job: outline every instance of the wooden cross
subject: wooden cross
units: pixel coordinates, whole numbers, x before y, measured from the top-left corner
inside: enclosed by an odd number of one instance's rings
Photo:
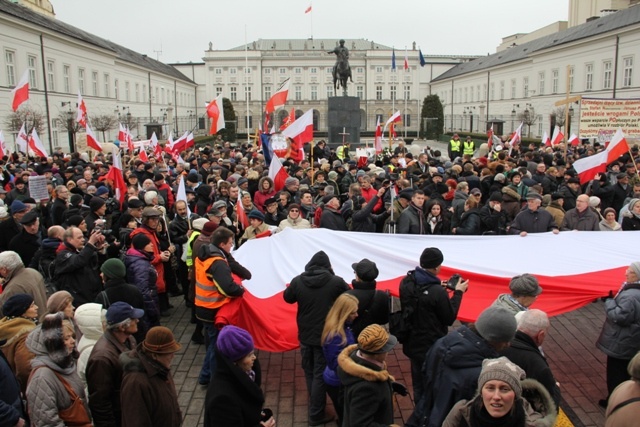
[[[565,106],[565,134],[567,129],[567,125],[569,122],[569,109],[570,105],[574,102],[578,102],[581,100],[581,96],[579,95],[571,97],[570,94],[570,79],[571,65],[567,65],[566,82],[566,98],[562,100],[555,102],[554,106]],[[571,135],[564,135],[564,158],[566,162],[567,157],[568,143],[568,139]]]
[[[341,135],[342,135],[343,139],[342,140],[343,145],[345,144],[346,140],[346,136],[350,135],[351,134],[346,132],[346,127],[343,127],[343,132],[338,134]]]

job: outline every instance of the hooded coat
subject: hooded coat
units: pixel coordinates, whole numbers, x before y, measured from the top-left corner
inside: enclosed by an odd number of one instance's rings
[[[86,389],[87,381],[85,373],[88,360],[94,346],[103,333],[102,324],[102,305],[94,303],[88,303],[75,310],[74,318],[78,327],[82,333],[82,336],[78,342],[77,347],[80,356],[77,363],[77,367],[78,373],[84,384]]]
[[[27,383],[31,370],[31,360],[36,356],[26,347],[26,341],[28,334],[36,328],[36,323],[32,320],[20,317],[11,318],[5,317],[0,320],[0,341],[7,341],[1,346],[1,351],[5,356],[11,370],[16,377],[20,385],[20,389],[22,393],[26,392]]]
[[[285,290],[283,296],[285,301],[290,304],[298,303],[297,319],[299,342],[306,345],[321,346],[321,335],[326,316],[338,296],[350,288],[341,277],[335,275],[331,267],[329,258],[324,251],[318,251],[305,266],[305,272],[291,280],[289,287]]]

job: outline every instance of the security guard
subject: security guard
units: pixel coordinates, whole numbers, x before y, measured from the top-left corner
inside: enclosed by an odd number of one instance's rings
[[[449,142],[448,150],[448,154],[451,161],[452,161],[456,158],[462,156],[462,143],[459,138],[458,134],[456,133]]]
[[[463,155],[468,155],[472,157],[475,151],[475,143],[470,136],[467,136],[466,141],[463,142]]]

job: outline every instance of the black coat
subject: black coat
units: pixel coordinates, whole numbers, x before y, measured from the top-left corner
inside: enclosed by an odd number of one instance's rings
[[[350,288],[342,278],[334,274],[328,257],[324,251],[318,251],[305,266],[305,272],[291,280],[289,287],[285,290],[283,296],[285,301],[290,304],[298,303],[297,318],[299,342],[306,345],[321,346],[321,335],[326,316],[338,296]]]
[[[321,218],[319,227],[339,231],[347,231],[346,223],[339,211],[336,211],[331,208],[325,206],[323,210]]]
[[[622,230],[625,231],[629,231],[640,230],[640,220],[638,217],[634,216],[628,217],[629,216],[624,216],[622,222]]]
[[[346,292],[357,298],[359,302],[358,307],[358,317],[353,321],[352,326],[353,335],[357,338],[363,329],[372,324],[376,324],[383,325],[389,323],[389,296],[387,292],[376,290],[376,281],[367,282],[353,280],[352,285],[353,289]]]
[[[12,218],[8,218],[7,220],[0,222],[0,252],[8,250],[10,241],[17,235],[21,232],[21,228],[16,221]]]
[[[59,290],[66,290],[74,297],[74,305],[77,306],[87,303],[94,302],[97,296],[103,289],[100,277],[98,271],[98,259],[95,247],[87,243],[81,251],[79,252],[74,248],[65,244],[65,248],[58,252],[54,263],[55,267],[55,281]]]
[[[216,350],[216,368],[212,380],[207,389],[205,400],[204,427],[260,427],[261,413],[264,402],[264,396],[260,388],[261,382],[261,368],[258,360],[256,359],[253,366],[253,370],[255,374],[255,382],[250,377],[231,361]]]
[[[481,229],[482,233],[491,232],[502,235],[506,234],[506,228],[508,220],[506,212],[504,210],[496,211],[490,207],[489,203],[488,203],[479,210],[479,215],[481,222]]]
[[[473,208],[463,213],[457,226],[455,234],[460,235],[479,235],[483,232],[481,230],[482,224],[480,218],[478,208]]]
[[[61,225],[64,221],[64,213],[67,209],[67,205],[65,201],[61,199],[56,198],[51,206],[51,220],[53,225]]]
[[[41,241],[39,233],[34,235],[27,233],[24,229],[9,242],[9,249],[19,254],[25,266],[29,266],[32,259],[41,246]]]

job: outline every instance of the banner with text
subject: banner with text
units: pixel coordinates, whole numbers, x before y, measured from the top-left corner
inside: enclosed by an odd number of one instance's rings
[[[632,138],[640,138],[640,99],[608,99],[582,98],[580,112],[580,123],[579,138],[597,138],[601,139],[604,135],[608,141],[618,128],[621,128],[626,136]]]

